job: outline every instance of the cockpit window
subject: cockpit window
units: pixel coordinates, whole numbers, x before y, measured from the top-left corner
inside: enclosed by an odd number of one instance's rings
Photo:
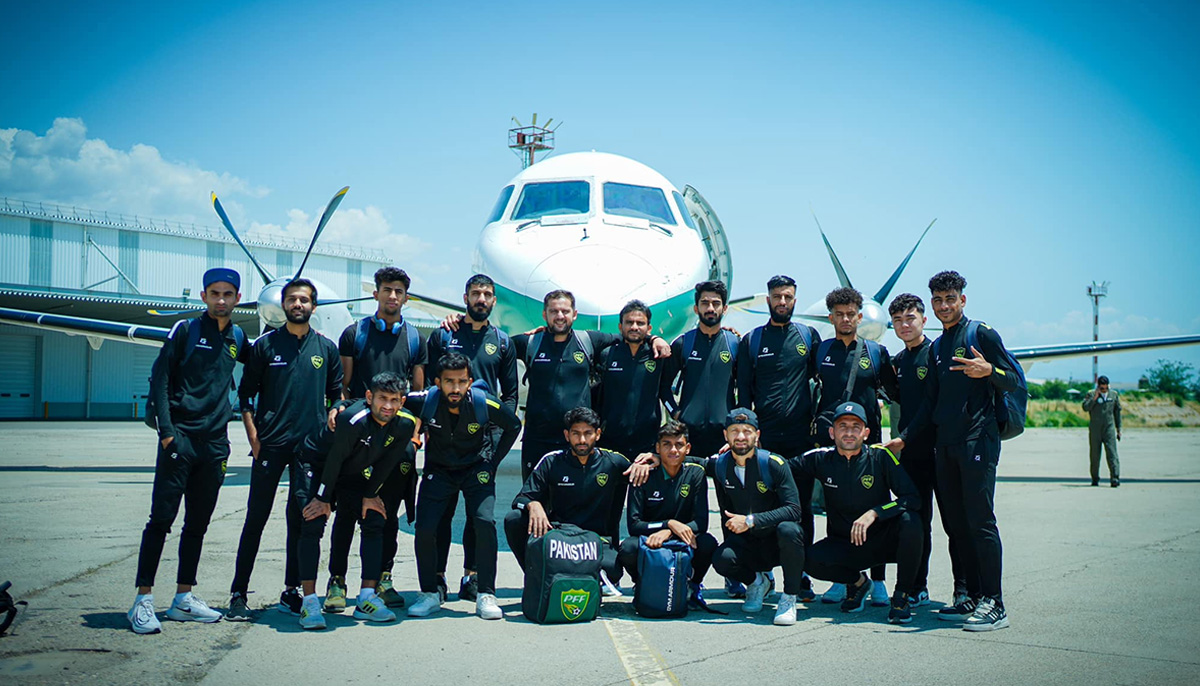
[[[494,206],[489,214],[485,224],[490,224],[500,220],[509,201],[514,190],[514,186],[510,185],[503,188]]]
[[[660,224],[677,226],[663,191],[658,188],[608,182],[603,185],[604,209],[607,214],[645,219]]]
[[[690,228],[694,230],[698,230],[681,195],[678,191],[672,191],[673,197],[685,224]]]
[[[530,220],[552,215],[587,214],[590,210],[590,184],[586,181],[532,182],[524,186],[511,220]]]

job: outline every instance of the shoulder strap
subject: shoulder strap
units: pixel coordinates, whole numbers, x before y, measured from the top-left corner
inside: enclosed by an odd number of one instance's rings
[[[762,449],[756,449],[756,456],[761,480],[768,490],[773,490],[773,480],[770,468],[770,453]]]
[[[365,349],[369,330],[371,323],[369,316],[360,320],[357,325],[354,350],[356,358],[360,357],[364,349]]]
[[[408,363],[410,374],[415,366],[414,362],[419,353],[420,341],[419,334],[414,326],[405,321],[403,325],[407,336],[408,348],[409,354]]]
[[[436,385],[428,388],[425,395],[425,399],[420,416],[423,425],[433,418],[440,400],[440,391]]]
[[[827,354],[832,344],[835,339],[833,338],[822,340],[822,341],[818,347],[817,352],[818,361],[822,361]]]
[[[719,454],[716,458],[715,474],[717,483],[720,484],[728,467],[730,456],[730,452],[724,452]]]
[[[811,329],[806,325],[799,325],[792,321],[792,326],[801,337],[805,346],[806,350],[811,350]]]
[[[573,330],[573,335],[587,357],[590,364],[594,362],[594,350],[590,336],[586,332],[580,332],[576,330]]]
[[[844,403],[850,400],[863,356],[867,347],[862,339],[858,338],[856,341],[855,349],[857,353],[855,360],[852,364],[851,372],[848,378],[847,383],[841,402]]]
[[[763,327],[759,326],[751,331],[749,343],[750,344],[749,357],[751,368],[756,367],[759,350],[761,342]]]
[[[187,321],[188,334],[183,355],[178,363],[181,365],[185,364],[189,359],[199,343],[202,327],[199,318],[194,318]]]
[[[542,342],[544,332],[540,331],[531,335],[528,340],[525,355],[525,371],[521,381],[526,381],[530,374],[532,367],[533,360],[536,358]]]
[[[240,355],[246,344],[247,338],[243,329],[236,324],[232,324],[235,343],[237,346]]]
[[[966,330],[966,343],[969,354],[971,348],[980,349],[980,345],[978,339],[978,330],[980,322],[973,320],[968,322]]]
[[[863,340],[867,348],[867,352],[870,358],[872,367],[877,378],[880,376],[881,355],[882,355],[880,346],[877,342],[869,340]]]
[[[472,403],[475,415],[475,420],[481,427],[486,425],[489,421],[489,416],[487,400],[487,395],[484,390],[476,386],[472,386],[470,390]]]
[[[500,328],[493,325],[491,328],[494,330],[498,340],[498,345],[501,355],[502,356],[506,354],[510,345],[510,336],[502,330]]]
[[[681,355],[685,361],[690,357],[691,353],[694,348],[697,334],[697,329],[691,329],[683,334],[681,345]]]
[[[722,329],[721,331],[733,360],[736,361],[738,352],[739,342],[739,337],[732,332]]]

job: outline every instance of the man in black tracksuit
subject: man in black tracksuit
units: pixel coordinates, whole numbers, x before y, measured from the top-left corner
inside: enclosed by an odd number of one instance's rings
[[[373,378],[364,400],[349,401],[337,417],[334,431],[325,426],[317,434],[306,439],[300,460],[300,479],[294,495],[303,515],[298,553],[303,596],[300,624],[304,629],[323,629],[325,625],[315,587],[320,554],[320,542],[333,504],[348,517],[356,519],[361,527],[361,589],[354,617],[371,621],[393,621],[396,617],[375,594],[382,571],[382,537],[385,521],[384,507],[379,493],[391,472],[410,457],[407,449],[415,432],[415,418],[403,408],[407,383],[391,372],[382,372]]]
[[[577,315],[574,296],[567,291],[557,290],[547,294],[544,299],[545,330],[534,334],[521,334],[512,338],[518,357],[525,360],[528,385],[524,435],[522,441],[522,477],[526,480],[542,456],[554,451],[568,449],[561,426],[565,412],[577,407],[592,408],[591,374],[601,351],[622,341],[620,336],[596,331],[577,331],[572,328]],[[671,349],[661,338],[651,335],[647,340],[654,348],[656,357],[666,357]]]
[[[906,293],[896,296],[888,306],[894,332],[907,346],[891,359],[896,374],[899,390],[899,418],[892,432],[893,439],[884,445],[897,455],[916,488],[921,500],[921,518],[924,530],[923,553],[914,584],[916,591],[911,600],[913,607],[929,603],[928,575],[931,552],[933,505],[936,481],[935,458],[935,433],[932,425],[925,421],[920,429],[914,425],[914,420],[926,399],[926,383],[932,367],[931,341],[922,333],[926,322],[924,303],[918,296]],[[965,581],[959,559],[956,539],[950,538],[949,549],[955,588],[953,605],[966,600]],[[951,528],[943,517],[943,527],[950,536]]]
[[[525,557],[529,536],[543,536],[554,523],[568,523],[599,534],[604,542],[601,570],[608,583],[602,583],[605,595],[615,595],[614,587],[619,581],[622,572],[616,554],[620,518],[629,482],[644,483],[648,470],[644,464],[631,467],[630,460],[617,453],[594,447],[601,434],[599,416],[591,408],[581,407],[567,412],[562,422],[570,449],[550,452],[538,462],[513,502],[513,510],[506,515],[504,524],[507,542],[521,567],[525,569]]]
[[[786,459],[801,454],[812,447],[811,427],[814,414],[812,382],[818,382],[816,352],[821,339],[812,327],[792,322],[795,300],[796,281],[786,276],[776,276],[768,281],[767,303],[770,310],[770,321],[745,335],[739,346],[737,379],[739,404],[756,412],[761,423],[761,447]],[[812,504],[813,481],[805,477],[796,482],[802,513],[803,535],[806,547],[812,543],[814,523]],[[810,581],[804,577],[799,592],[801,603],[815,598]]]
[[[725,443],[723,422],[729,411],[738,405],[735,400],[738,342],[736,334],[722,329],[721,324],[727,306],[728,292],[724,282],[707,280],[696,285],[694,310],[699,318],[698,327],[676,338],[671,347],[671,356],[665,361],[660,397],[670,416],[687,425],[692,454],[700,456],[716,455]],[[679,380],[677,401],[672,388],[677,376]]]
[[[287,319],[286,327],[264,334],[253,343],[238,390],[243,418],[253,457],[246,517],[239,544],[228,619],[245,621],[251,619],[246,597],[263,530],[270,515],[281,476],[285,468],[289,469],[291,493],[301,480],[297,459],[305,439],[325,425],[328,404],[337,401],[341,396],[342,368],[334,343],[311,328],[308,323],[317,302],[316,287],[307,279],[296,279],[283,288],[283,304]],[[286,512],[287,532],[285,579],[286,588],[280,599],[280,608],[298,615],[302,604],[297,553],[301,515],[294,498],[289,498]]]
[[[973,322],[963,315],[966,280],[955,271],[937,273],[930,281],[931,307],[943,326],[943,333],[932,345],[934,362],[927,380],[927,418],[915,417],[913,425],[919,428],[931,420],[936,430],[936,476],[938,503],[961,544],[959,548],[969,599],[939,613],[940,619],[965,620],[964,629],[976,632],[1005,628],[1010,624],[1002,599],[1002,547],[994,510],[996,472],[1000,451],[999,427],[996,414],[997,392],[1023,390],[1019,373],[1009,365],[1000,334],[984,324],[977,324],[977,347],[969,344],[967,332]]]
[[[633,300],[626,304],[619,314],[619,325],[623,342],[608,348],[602,353],[600,367],[602,380],[599,390],[598,408],[604,428],[600,441],[600,447],[620,453],[631,459],[654,448],[661,420],[660,396],[665,361],[655,360],[650,346],[645,343],[651,328],[651,311],[641,300]]]
[[[661,463],[660,468],[652,472],[644,485],[630,488],[626,512],[627,526],[630,536],[621,543],[617,559],[636,585],[639,581],[638,564],[641,537],[646,537],[648,548],[658,548],[672,538],[689,544],[694,550],[692,561],[692,575],[689,581],[689,602],[703,607],[702,582],[710,567],[718,544],[715,538],[707,532],[709,513],[706,474],[702,465],[684,461],[689,453],[688,431],[685,425],[675,420],[668,420],[659,431],[656,452]]]
[[[896,377],[887,349],[876,342],[863,339],[858,335],[858,327],[862,319],[863,296],[850,286],[832,290],[826,297],[826,305],[835,336],[821,343],[817,348],[819,383],[820,390],[814,426],[814,445],[832,447],[834,443],[830,433],[831,423],[829,418],[839,405],[846,402],[856,402],[865,409],[870,433],[868,444],[880,443],[882,439],[881,416],[878,400],[879,396],[895,397],[897,393]],[[885,567],[880,565],[871,569],[873,583],[872,604],[885,607],[889,602],[885,582]],[[844,589],[836,586],[823,596],[824,602],[836,602],[845,599]],[[846,393],[852,374],[854,378],[850,393]]]
[[[347,327],[339,337],[338,350],[345,372],[343,399],[363,398],[369,382],[376,374],[387,371],[396,374],[415,391],[423,390],[425,383],[424,368],[428,361],[427,345],[415,327],[404,319],[402,309],[407,300],[411,279],[402,269],[391,266],[379,269],[374,276],[376,288],[373,295],[377,303],[376,313]],[[398,544],[400,505],[404,503],[409,522],[414,518],[416,473],[409,468],[410,461],[403,461],[399,469],[393,470],[381,493],[387,512],[384,534],[383,573],[378,594],[389,607],[403,607],[403,597],[392,588],[392,571]],[[355,521],[349,514],[344,519],[341,515],[334,517],[329,564],[331,591],[344,596],[346,574]],[[325,608],[338,610],[328,599]]]
[[[497,558],[497,540],[494,516],[496,470],[518,437],[522,425],[513,410],[485,391],[474,387],[467,357],[452,352],[439,358],[435,389],[409,397],[408,406],[415,415],[422,418],[422,427],[426,434],[425,463],[417,504],[415,547],[421,596],[409,610],[409,616],[427,616],[441,607],[437,570],[440,526],[446,510],[463,493],[469,518],[474,521],[474,559],[478,566],[477,612],[485,619],[498,619],[503,616],[495,601],[495,582]],[[490,436],[493,426],[501,431],[499,440],[493,447]]]
[[[910,623],[909,597],[916,592],[914,585],[922,551],[919,495],[898,459],[882,446],[863,447],[870,432],[867,413],[859,403],[846,402],[836,408],[831,429],[837,448],[817,448],[791,461],[793,471],[809,475],[821,483],[826,492],[827,537],[810,546],[805,567],[813,577],[847,585],[847,593],[841,607],[843,612],[859,612],[865,607],[871,585],[861,569],[890,562],[897,562],[897,584],[892,598],[889,622]]]
[[[210,269],[203,275],[205,314],[175,324],[154,363],[150,383],[158,445],[150,518],[143,531],[137,570],[138,594],[128,616],[136,633],[155,633],[160,630],[151,593],[167,534],[176,518],[182,500],[186,499],[185,521],[179,543],[179,561],[176,597],[167,616],[177,620],[218,621],[221,616],[192,594],[204,537],[224,479],[230,448],[226,427],[231,413],[229,394],[235,363],[248,355],[244,337],[229,318],[240,297],[240,275],[232,269]]]
[[[436,378],[439,371],[437,363],[445,353],[460,353],[470,360],[471,378],[486,383],[487,390],[515,413],[517,409],[519,388],[516,351],[508,335],[489,321],[496,302],[494,281],[486,274],[475,274],[466,282],[464,296],[465,314],[447,321],[443,327],[433,330],[428,339],[429,363],[425,371],[429,378]],[[478,588],[473,517],[467,516],[463,531],[464,576],[461,581],[458,595],[460,600],[477,600]],[[448,503],[438,534],[439,553],[438,574],[445,576],[452,536],[451,527],[458,500],[456,492]],[[499,441],[502,433],[497,425],[489,430],[489,444],[483,447],[491,451]]]
[[[698,459],[714,483],[723,526],[729,533],[714,555],[713,566],[721,575],[747,585],[746,598],[742,609],[751,614],[760,612],[771,582],[767,574],[776,566],[783,566],[784,590],[777,605],[774,623],[789,626],[796,622],[796,600],[803,588],[803,574],[805,551],[802,528],[798,521],[801,513],[799,495],[790,471],[781,457],[756,447],[759,441],[758,419],[753,411],[736,407],[726,418],[726,438],[731,450],[714,457]]]

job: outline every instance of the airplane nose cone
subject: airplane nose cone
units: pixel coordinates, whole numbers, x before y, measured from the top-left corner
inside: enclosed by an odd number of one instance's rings
[[[862,312],[863,318],[859,326],[859,335],[870,340],[881,341],[887,330],[888,320],[886,311],[877,303],[869,301],[864,303]]]
[[[557,289],[567,289],[576,297],[576,309],[582,313],[609,313],[619,311],[635,293],[644,298],[656,296],[664,277],[652,264],[637,254],[616,246],[597,244],[588,246],[583,245],[556,253],[538,264],[529,275],[527,294],[544,294]]]

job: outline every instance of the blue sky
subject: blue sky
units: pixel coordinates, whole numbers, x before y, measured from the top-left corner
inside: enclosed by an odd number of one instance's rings
[[[783,271],[799,279],[801,303],[818,300],[836,281],[808,210],[815,209],[857,288],[873,294],[934,216],[939,220],[897,287],[924,295],[927,276],[943,268],[958,268],[970,281],[968,313],[991,322],[1013,346],[1090,339],[1089,281],[1113,282],[1101,316],[1102,337],[1200,332],[1200,275],[1200,131],[1194,124],[1200,93],[1200,49],[1192,36],[1200,11],[1195,3],[950,2],[776,3],[361,3],[353,8],[314,2],[89,5],[48,2],[12,7],[0,29],[0,195],[214,223],[206,192],[215,188],[238,225],[303,234],[337,187],[352,186],[330,239],[383,247],[433,296],[461,294],[477,232],[500,187],[520,168],[505,144],[510,115],[556,117],[560,152],[593,149],[628,155],[704,192],[732,236],[736,295],[761,291],[767,276]],[[1103,357],[1101,367],[1116,379],[1132,380],[1159,356],[1200,364],[1200,349]],[[1090,377],[1090,359],[1036,366],[1030,376]]]

